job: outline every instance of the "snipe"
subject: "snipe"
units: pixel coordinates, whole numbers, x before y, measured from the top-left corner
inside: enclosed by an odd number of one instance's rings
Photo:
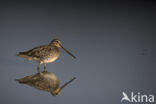
[[[44,71],[46,71],[46,64],[49,63],[53,62],[54,61],[60,56],[60,52],[59,48],[61,48],[74,58],[76,58],[75,56],[62,46],[61,41],[57,39],[53,39],[55,40],[52,40],[50,44],[46,45],[39,46],[27,51],[23,52],[18,52],[20,53],[16,55],[19,56],[20,56],[29,60],[37,61],[39,63],[37,67],[38,72],[41,73],[40,70],[40,65],[43,64],[44,64]]]

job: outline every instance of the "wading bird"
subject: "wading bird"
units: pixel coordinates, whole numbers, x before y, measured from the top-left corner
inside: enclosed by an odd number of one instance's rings
[[[50,72],[44,72],[46,71],[42,72],[40,75],[39,73],[32,75],[30,75],[20,79],[17,79],[15,80],[22,84],[26,84],[37,89],[50,92],[53,96],[58,96],[63,88],[64,88],[70,83],[74,80],[76,79],[76,77],[72,78],[72,79],[65,83],[60,87],[59,88],[60,82],[58,78],[55,74]]]
[[[25,58],[29,60],[37,61],[39,63],[37,67],[38,73],[42,73],[40,71],[40,65],[43,64],[44,64],[44,71],[46,71],[46,64],[49,63],[53,62],[54,61],[59,57],[60,53],[59,47],[60,48],[61,48],[74,58],[76,58],[75,56],[62,46],[61,41],[57,39],[53,39],[55,40],[52,40],[50,44],[46,45],[39,46],[32,49],[28,51],[22,52],[18,52],[20,53],[16,55],[24,58]]]

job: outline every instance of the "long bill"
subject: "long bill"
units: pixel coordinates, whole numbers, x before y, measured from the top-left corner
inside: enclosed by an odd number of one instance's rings
[[[54,96],[58,96],[63,88],[65,87],[74,80],[77,78],[75,77],[73,78],[69,81],[64,84],[59,88],[58,88],[53,92],[52,90],[51,94]]]
[[[66,86],[74,80],[77,78],[75,77],[73,78],[69,81],[65,83],[65,84],[60,87],[60,91]]]
[[[66,49],[61,45],[60,45],[63,50],[65,51],[74,58],[77,58],[75,56]]]

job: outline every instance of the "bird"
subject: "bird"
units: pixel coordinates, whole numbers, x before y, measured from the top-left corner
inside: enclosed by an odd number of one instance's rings
[[[70,52],[65,48],[62,45],[61,41],[57,39],[53,39],[48,45],[44,45],[38,46],[30,50],[22,52],[20,52],[16,55],[24,58],[25,58],[31,61],[35,61],[38,62],[37,69],[38,73],[41,73],[40,69],[40,65],[43,64],[44,64],[44,71],[48,71],[46,69],[46,65],[47,63],[51,63],[55,61],[60,55],[60,50],[58,49],[62,48],[65,51],[75,59],[77,58]]]
[[[17,81],[21,84],[25,84],[35,88],[39,90],[47,91],[50,92],[53,96],[57,96],[60,95],[61,90],[64,88],[70,83],[77,78],[75,77],[72,78],[72,79],[65,83],[60,87],[59,88],[60,82],[58,78],[54,73],[48,72],[43,71],[41,74],[41,76],[39,73],[27,76],[23,78],[17,79],[15,80]]]

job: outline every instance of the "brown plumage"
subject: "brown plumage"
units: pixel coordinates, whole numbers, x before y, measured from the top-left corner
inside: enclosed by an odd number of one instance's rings
[[[60,53],[59,47],[60,48],[62,48],[63,49],[74,58],[76,58],[75,56],[71,54],[68,50],[63,47],[60,40],[55,39],[53,40],[52,40],[50,44],[46,45],[39,46],[32,49],[28,51],[22,52],[18,52],[20,53],[16,55],[24,58],[25,58],[29,60],[33,60],[38,62],[39,63],[37,68],[39,73],[40,73],[40,64],[44,64],[44,71],[46,71],[46,64],[49,63],[50,63],[54,61],[59,57]]]
[[[26,84],[40,90],[48,91],[49,92],[54,96],[55,96],[59,95],[62,89],[74,80],[76,79],[75,77],[71,80],[67,82],[63,85],[60,87],[59,86],[59,82],[60,82],[56,75],[52,73],[48,72],[43,72],[40,74],[38,73],[33,75],[27,76],[23,78],[19,79],[17,79],[15,80],[22,84]]]

